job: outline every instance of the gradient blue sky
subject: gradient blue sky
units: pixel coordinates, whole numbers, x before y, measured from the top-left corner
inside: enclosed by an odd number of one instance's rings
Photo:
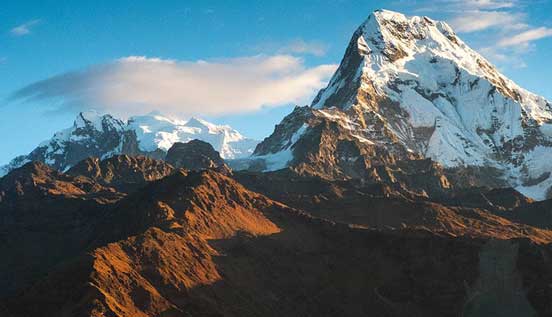
[[[162,111],[185,116],[196,115],[217,123],[228,123],[246,135],[260,139],[269,134],[277,122],[290,111],[294,103],[306,104],[341,58],[350,37],[357,26],[375,9],[384,8],[402,12],[408,15],[424,15],[449,22],[466,42],[481,52],[511,78],[525,88],[552,99],[552,1],[445,0],[431,1],[357,1],[351,0],[315,1],[156,1],[5,1],[0,8],[0,163],[5,163],[16,155],[27,153],[41,141],[50,137],[56,131],[69,126],[78,111],[88,107],[101,108],[101,100],[92,94],[115,94],[111,90],[106,93],[105,80],[134,79],[155,66],[154,76],[161,76],[150,90],[168,87],[176,92],[148,91],[149,105],[134,105],[117,90],[117,102],[125,102],[124,106],[111,106],[99,110],[114,112],[122,116],[141,114],[157,108]],[[38,81],[42,82],[29,88],[35,94],[49,95],[55,98],[33,98],[29,101],[11,100],[15,92]],[[167,86],[167,82],[182,74],[197,88]],[[194,94],[204,90],[207,82],[216,83],[200,103]],[[220,90],[223,102],[213,96]],[[135,94],[126,87],[125,94]],[[289,80],[289,88],[283,84]]]

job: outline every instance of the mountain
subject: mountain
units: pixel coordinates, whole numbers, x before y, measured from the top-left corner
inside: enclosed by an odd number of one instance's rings
[[[193,170],[215,169],[223,173],[230,173],[231,171],[217,151],[215,151],[211,144],[200,140],[193,140],[186,143],[182,143],[178,142],[174,143],[167,153],[165,160],[177,168],[183,168]]]
[[[136,133],[140,151],[151,152],[159,149],[165,152],[176,142],[180,142],[185,143],[195,139],[201,140],[211,144],[215,150],[219,152],[222,158],[227,159],[243,158],[251,155],[258,141],[245,137],[229,126],[225,125],[215,125],[204,120],[192,118],[187,121],[172,119],[156,114],[152,114],[144,116],[136,116],[129,119],[128,124],[128,129]]]
[[[58,132],[49,140],[42,143],[29,154],[17,157],[8,164],[0,168],[0,176],[4,175],[11,170],[31,161],[41,161],[59,170],[64,171],[87,157],[107,158],[117,154],[146,155],[156,158],[163,158],[170,147],[176,142],[187,142],[194,139],[202,140],[209,143],[226,159],[242,158],[250,155],[258,141],[245,137],[231,127],[215,125],[203,120],[194,118],[187,121],[172,119],[153,113],[148,115],[131,117],[127,122],[117,119],[108,114],[102,115],[92,111],[79,113],[71,127]]]
[[[0,168],[0,175],[4,175],[11,170],[24,164],[31,161],[38,161],[43,162],[58,170],[65,170],[85,158],[90,156],[101,157],[108,157],[115,154],[136,152],[137,148],[132,142],[136,140],[132,132],[125,129],[125,123],[121,120],[115,118],[110,115],[101,116],[94,112],[82,112],[77,115],[72,127],[56,132],[52,138],[39,144],[33,151],[27,155],[20,156],[14,159],[7,165]]]
[[[536,201],[507,186],[523,182],[528,189],[542,188],[543,196],[548,181],[546,157],[533,162],[528,153],[547,148],[547,109],[540,111],[543,100],[516,86],[490,67],[471,74],[470,59],[482,58],[465,46],[444,23],[417,17],[409,18],[391,11],[377,11],[356,31],[339,70],[310,106],[295,108],[255,150],[254,157],[231,161],[247,168],[230,172],[214,143],[186,138],[204,134],[229,145],[243,140],[226,127],[216,127],[195,118],[185,123],[154,114],[131,119],[126,123],[109,116],[82,113],[71,128],[58,134],[33,156],[20,158],[0,181],[0,316],[15,317],[54,316],[124,317],[174,316],[550,316],[552,312],[552,199]],[[488,153],[476,143],[486,136],[494,142]],[[482,117],[496,116],[496,129],[486,129]],[[449,63],[457,77],[447,78]],[[533,179],[527,177],[542,170],[545,174]],[[481,113],[467,111],[476,103]]]
[[[70,175],[58,171],[43,163],[28,163],[0,179],[0,252],[5,260],[0,263],[0,315],[9,317],[56,316],[176,316],[357,316],[369,314],[380,316],[485,316],[488,310],[502,316],[546,316],[552,309],[551,231],[508,220],[496,214],[503,207],[503,214],[525,213],[524,208],[540,204],[514,197],[507,191],[493,193],[474,190],[472,195],[464,195],[462,201],[471,203],[471,207],[436,202],[391,186],[366,186],[356,180],[337,181],[302,175],[289,170],[267,173],[240,172],[233,178],[213,170],[194,171],[172,170],[165,162],[141,156],[133,158],[123,155],[99,161],[87,159],[70,170]],[[253,191],[251,186],[286,201],[288,205]],[[489,199],[467,199],[478,193]]]
[[[310,106],[298,107],[277,126],[272,134],[257,146],[248,166],[253,169],[269,171],[290,166],[298,170],[333,177],[366,177],[366,171],[373,167],[407,160],[432,159],[452,171],[471,169],[481,178],[515,188],[527,196],[540,200],[552,196],[552,161],[543,158],[552,155],[552,106],[550,102],[523,89],[500,73],[492,64],[465,44],[446,23],[419,16],[409,17],[392,11],[380,10],[373,13],[354,33],[339,67],[326,87],[320,91]]]
[[[154,159],[144,156],[115,155],[111,157],[103,160],[96,157],[90,157],[76,164],[65,173],[74,177],[83,176],[107,187],[112,187],[120,192],[127,193],[142,187],[149,182],[160,179],[171,174],[174,170],[173,166],[164,161]]]

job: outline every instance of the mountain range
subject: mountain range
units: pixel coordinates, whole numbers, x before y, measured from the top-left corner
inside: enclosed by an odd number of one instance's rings
[[[330,177],[366,177],[364,170],[372,166],[402,160],[428,158],[448,169],[476,168],[496,183],[513,187],[532,199],[543,200],[552,196],[552,163],[541,158],[552,154],[552,106],[549,101],[522,88],[503,75],[483,57],[465,44],[446,23],[425,17],[408,17],[396,12],[381,10],[373,13],[354,33],[339,67],[326,87],[320,91],[310,106],[297,108],[283,120],[273,133],[257,146],[258,141],[247,138],[228,126],[218,126],[196,118],[184,121],[156,114],[131,117],[127,122],[92,112],[80,113],[71,128],[56,133],[53,138],[41,144],[28,155],[18,157],[0,169],[3,174],[27,161],[39,160],[63,171],[89,155],[105,158],[117,154],[143,154],[162,159],[172,144],[198,139],[208,142],[226,159],[238,159],[232,165],[238,169],[257,169],[268,171],[303,165],[308,169],[314,164]],[[320,141],[328,133],[340,141],[335,144]]]
[[[131,117],[127,122],[91,112],[80,113],[72,127],[57,133],[26,156],[11,161],[0,180],[0,255],[0,315],[11,317],[56,316],[124,317],[173,316],[552,316],[552,167],[546,158],[552,148],[552,111],[550,103],[516,85],[476,52],[469,48],[446,23],[423,17],[411,17],[381,9],[372,13],[353,35],[338,70],[309,106],[297,107],[261,142],[249,139],[227,126],[217,126],[200,119],[182,121],[155,114]]]
[[[4,175],[11,170],[31,161],[41,161],[61,171],[66,170],[78,162],[88,157],[107,158],[117,154],[144,155],[156,158],[163,158],[171,146],[177,142],[186,142],[197,139],[210,143],[220,154],[224,159],[233,159],[247,157],[252,153],[258,141],[245,137],[235,130],[228,126],[216,125],[195,117],[186,121],[170,118],[157,113],[132,117],[125,122],[108,114],[101,115],[94,111],[80,112],[74,121],[72,127],[59,131],[50,139],[39,144],[31,153],[14,158],[9,164],[0,167],[0,176]]]

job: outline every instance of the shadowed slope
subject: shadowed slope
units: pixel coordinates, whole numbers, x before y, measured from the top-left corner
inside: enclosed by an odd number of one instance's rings
[[[67,174],[76,176],[80,175],[85,176],[107,186],[113,187],[120,191],[126,192],[133,191],[144,186],[148,182],[162,178],[170,174],[174,169],[171,165],[161,160],[157,160],[143,156],[117,155],[104,160],[97,158],[88,158],[78,163],[66,172]]]

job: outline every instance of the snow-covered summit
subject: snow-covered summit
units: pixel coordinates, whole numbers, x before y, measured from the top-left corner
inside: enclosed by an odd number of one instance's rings
[[[363,148],[376,146],[390,154],[389,159],[403,159],[414,155],[430,158],[449,168],[456,168],[468,166],[489,167],[502,171],[505,180],[531,197],[541,199],[550,194],[552,163],[535,157],[545,154],[552,155],[552,106],[546,99],[525,90],[503,75],[492,64],[462,41],[447,23],[417,16],[409,17],[397,12],[378,10],[371,14],[354,33],[340,65],[328,84],[313,101],[307,115],[304,110],[294,112],[301,117],[300,123],[293,123],[293,131],[276,133],[258,146],[255,156],[264,157],[278,154],[283,144],[289,144],[288,152],[293,146],[287,139],[300,129],[304,138],[311,137],[315,130],[301,128],[305,120],[312,127],[322,121],[335,124],[341,130],[339,138],[348,138],[359,144],[360,152],[371,152]],[[293,143],[299,146],[306,144],[299,139]],[[297,161],[296,157],[288,160],[288,165]],[[288,118],[287,122],[297,121]]]
[[[196,118],[192,118],[186,121],[177,119],[172,119],[162,115],[156,114],[151,115],[137,116],[129,118],[127,129],[135,131],[138,141],[140,149],[144,151],[152,151],[159,149],[166,151],[176,142],[186,142],[197,139],[210,143],[220,154],[222,158],[229,159],[242,158],[251,155],[258,141],[243,136],[239,132],[227,125],[216,125],[201,119]]]
[[[433,20],[427,17],[408,17],[400,13],[384,10],[380,10],[371,14],[355,33],[340,67],[332,78],[328,86],[312,104],[315,108],[336,106],[342,108],[355,104],[354,98],[347,99],[345,104],[338,102],[329,102],[328,98],[342,91],[350,84],[362,82],[364,90],[373,88],[376,94],[385,95],[392,93],[397,97],[396,85],[401,85],[436,92],[463,94],[462,88],[475,88],[480,84],[497,90],[503,96],[517,102],[530,117],[540,123],[545,123],[551,120],[550,104],[543,98],[525,90],[503,75],[482,56],[470,48],[458,37],[447,23]],[[349,71],[353,65],[357,66],[352,75]],[[425,121],[431,121],[435,116],[426,116]],[[457,91],[445,90],[453,85]],[[471,85],[473,87],[462,87],[463,82]],[[486,81],[479,84],[479,79]]]
[[[168,117],[158,113],[132,117],[126,122],[108,114],[102,115],[94,111],[86,111],[78,114],[71,127],[56,132],[52,138],[41,143],[30,154],[17,157],[8,164],[0,167],[0,176],[20,166],[29,161],[42,161],[59,170],[66,170],[81,160],[91,156],[105,158],[118,154],[143,154],[161,158],[175,142],[186,142],[197,139],[210,143],[226,159],[242,158],[251,155],[258,141],[245,137],[231,127],[224,125],[216,125],[201,119],[193,118],[187,121]]]

